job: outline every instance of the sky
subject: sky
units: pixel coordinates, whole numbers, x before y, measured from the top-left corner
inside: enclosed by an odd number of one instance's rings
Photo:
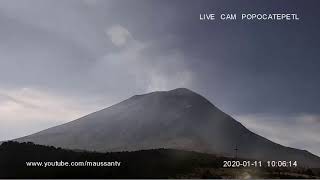
[[[188,88],[204,96],[219,108],[239,121],[252,131],[278,143],[288,146],[307,150],[320,156],[320,107],[318,102],[320,98],[320,40],[319,1],[313,0],[306,1],[284,0],[255,1],[205,0],[194,1],[174,0],[60,0],[0,0],[0,140],[7,140],[23,136],[70,121],[128,98],[136,94],[141,94],[153,91],[168,90],[180,87]],[[300,21],[262,22],[253,21],[205,22],[199,20],[199,13],[298,13]]]

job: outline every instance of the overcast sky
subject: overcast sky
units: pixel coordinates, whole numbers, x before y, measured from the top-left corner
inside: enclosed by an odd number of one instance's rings
[[[319,104],[320,94],[320,26],[319,1],[272,0],[268,1],[239,1],[213,0],[203,1],[164,0],[158,1],[136,0],[67,0],[63,1],[49,0],[0,0],[0,141],[19,137],[70,121],[89,113],[111,105],[136,94],[141,94],[152,91],[173,89],[179,87],[186,87],[205,96],[215,105],[241,122],[251,130],[281,144],[307,150],[320,156],[320,108]],[[300,21],[280,22],[203,22],[199,20],[199,13],[298,13]]]

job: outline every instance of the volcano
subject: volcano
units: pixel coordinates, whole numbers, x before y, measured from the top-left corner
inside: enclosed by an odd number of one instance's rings
[[[231,157],[236,156],[238,157],[262,160],[285,160],[296,161],[301,165],[312,167],[320,167],[320,158],[306,151],[288,147],[282,146],[252,132],[230,116],[223,112],[202,96],[188,89],[182,88],[169,91],[159,91],[141,95],[137,95],[105,109],[95,112],[71,122],[47,129],[43,131],[15,140],[21,142],[33,142],[37,144],[54,146],[68,149],[72,149],[103,152],[120,151],[132,151],[146,149],[168,148],[218,154]]]

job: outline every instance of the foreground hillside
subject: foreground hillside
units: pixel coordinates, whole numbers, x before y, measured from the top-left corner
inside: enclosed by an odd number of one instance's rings
[[[314,178],[320,172],[315,170],[299,168],[285,168],[281,169],[275,168],[222,168],[223,161],[232,159],[206,154],[180,150],[166,149],[144,150],[132,152],[97,153],[93,152],[79,152],[29,143],[5,142],[0,147],[0,178]],[[109,167],[111,166],[97,167],[35,167],[27,166],[26,162],[36,162],[53,162],[57,161],[72,162],[121,162],[121,166]]]

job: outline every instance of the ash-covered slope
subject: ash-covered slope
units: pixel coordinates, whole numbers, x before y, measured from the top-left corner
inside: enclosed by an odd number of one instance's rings
[[[306,151],[285,147],[270,141],[248,130],[241,124],[220,110],[203,97],[187,89],[180,88],[171,91],[155,92],[143,95],[137,95],[115,105],[68,123],[48,129],[32,135],[17,139],[19,141],[30,141],[38,144],[49,145],[71,149],[78,149],[103,152],[106,151],[128,151],[145,149],[166,148],[171,148],[211,153],[217,153],[225,155],[233,156],[235,146],[238,146],[238,157],[266,160],[296,160],[301,164],[307,165],[311,167],[320,167],[320,158]]]

